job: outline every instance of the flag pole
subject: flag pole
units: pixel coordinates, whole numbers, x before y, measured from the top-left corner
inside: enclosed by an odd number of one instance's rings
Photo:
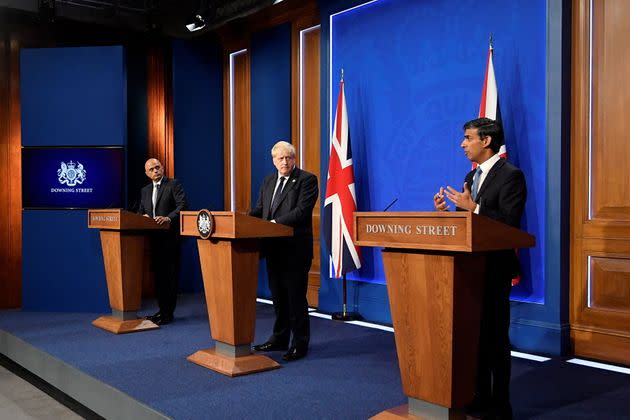
[[[332,319],[339,321],[347,321],[360,320],[362,319],[361,315],[355,312],[349,312],[347,309],[347,284],[346,275],[347,274],[343,273],[342,282],[343,293],[342,298],[342,312],[337,312],[332,314]]]
[[[342,199],[337,188],[341,180],[337,176],[333,177],[335,173],[339,173],[342,169],[341,162],[351,162],[349,167],[351,184],[354,184],[352,169],[352,165],[347,122],[345,97],[344,93],[344,69],[341,67],[341,73],[340,88],[337,111],[335,113],[335,125],[331,139],[331,160],[336,162],[335,170],[331,171],[331,163],[329,160],[329,167],[326,198],[328,199],[330,194],[337,197],[341,204],[341,214],[332,217],[342,217],[336,221],[341,226],[346,226],[349,232],[351,238],[352,226],[347,226],[343,220],[344,212],[351,215],[356,209],[356,198],[348,194],[344,195],[345,199]],[[348,311],[347,298],[347,284],[346,271],[351,271],[360,268],[360,261],[353,261],[349,270],[344,260],[343,253],[345,243],[343,237],[340,240],[339,254],[335,254],[335,262],[340,265],[337,269],[336,276],[341,272],[343,293],[342,298],[342,311],[333,313],[331,319],[339,321],[349,321],[363,319],[358,313]],[[336,141],[340,146],[340,150],[344,150],[347,146],[347,154],[343,156],[338,155],[338,152],[332,143]],[[350,184],[344,183],[343,187],[349,194]],[[328,243],[331,251],[331,259],[334,252],[332,243]],[[330,212],[334,215],[335,209]],[[333,205],[328,203],[325,207]],[[328,226],[329,232],[332,226]],[[347,246],[355,246],[351,244]],[[358,256],[358,249],[356,253]]]

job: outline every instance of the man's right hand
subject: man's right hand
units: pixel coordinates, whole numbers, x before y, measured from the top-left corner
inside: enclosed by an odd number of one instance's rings
[[[435,194],[433,198],[434,202],[434,206],[435,210],[440,211],[448,211],[449,207],[448,203],[446,201],[444,193],[444,188],[442,187],[441,186],[439,192]]]

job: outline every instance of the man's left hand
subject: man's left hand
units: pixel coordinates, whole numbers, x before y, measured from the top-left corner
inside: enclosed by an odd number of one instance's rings
[[[162,225],[165,223],[169,224],[171,221],[172,220],[168,217],[164,216],[157,216],[153,219],[157,222],[158,225]]]
[[[449,186],[444,190],[446,197],[456,205],[456,207],[472,211],[476,209],[477,204],[473,200],[471,196],[470,189],[466,183],[464,183],[464,191],[460,192]]]

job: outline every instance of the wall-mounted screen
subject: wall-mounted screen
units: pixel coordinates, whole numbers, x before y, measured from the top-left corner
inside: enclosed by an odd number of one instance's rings
[[[120,147],[22,147],[22,201],[24,209],[75,209],[98,208],[123,208],[124,178],[124,149]]]

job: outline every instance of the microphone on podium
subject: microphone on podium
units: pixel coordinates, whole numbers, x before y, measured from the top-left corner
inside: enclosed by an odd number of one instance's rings
[[[386,212],[387,211],[397,202],[398,198],[396,197],[391,203],[384,208],[383,212]]]

